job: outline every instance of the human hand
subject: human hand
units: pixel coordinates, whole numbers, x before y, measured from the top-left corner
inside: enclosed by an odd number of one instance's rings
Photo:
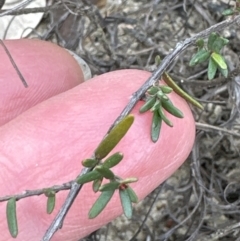
[[[17,194],[27,189],[37,189],[67,182],[74,179],[81,172],[81,160],[90,157],[106,133],[108,129],[129,101],[131,94],[139,88],[151,74],[147,72],[138,70],[126,70],[116,71],[99,76],[83,83],[83,75],[75,60],[63,49],[49,43],[35,40],[19,40],[5,42],[20,70],[29,85],[27,89],[23,87],[4,50],[0,47],[0,80],[1,84],[0,121],[0,196]],[[139,109],[143,102],[138,103],[132,112],[135,117],[134,123],[126,135],[114,150],[120,151],[125,155],[123,160],[113,171],[123,178],[132,176],[138,177],[139,181],[131,185],[141,200],[166,179],[185,161],[191,150],[195,136],[195,128],[194,121],[190,108],[182,98],[173,93],[170,97],[174,103],[185,114],[182,120],[171,115],[167,115],[174,124],[173,129],[163,124],[159,141],[154,144],[150,138],[151,113],[139,114]],[[91,185],[86,184],[76,199],[63,224],[63,228],[56,233],[52,240],[59,241],[76,241],[114,219],[122,213],[119,197],[115,195],[106,208],[96,219],[89,220],[87,214],[99,194],[94,194],[91,189]],[[46,212],[46,199],[44,195],[40,196],[28,197],[17,202],[17,213],[19,229],[19,234],[16,240],[26,241],[31,240],[40,240],[66,198],[68,191],[63,191],[56,194],[57,201],[54,212],[49,216]],[[12,239],[8,231],[6,219],[6,203],[0,203],[0,222],[1,240],[7,241]]]

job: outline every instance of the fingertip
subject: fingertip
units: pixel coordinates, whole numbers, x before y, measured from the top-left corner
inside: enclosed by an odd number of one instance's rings
[[[0,119],[0,125],[3,125],[20,114],[38,103],[51,97],[74,87],[84,81],[83,73],[76,61],[66,50],[54,44],[45,41],[24,39],[18,40],[8,40],[4,42],[19,70],[28,84],[28,88],[24,88],[18,75],[4,49],[1,45],[0,48],[0,54],[1,58],[0,67],[0,82],[1,86],[0,91],[1,98],[0,109],[1,114]]]

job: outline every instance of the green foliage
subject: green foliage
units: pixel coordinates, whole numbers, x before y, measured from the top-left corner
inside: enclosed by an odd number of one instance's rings
[[[56,193],[51,189],[46,189],[45,194],[45,195],[48,199],[47,200],[47,213],[50,214],[52,213],[55,207],[56,197]]]
[[[96,159],[100,160],[107,156],[112,149],[116,146],[127,132],[133,123],[134,119],[134,116],[132,115],[128,115],[115,126],[105,138],[99,145],[95,151],[95,153]]]
[[[98,216],[104,209],[108,203],[111,199],[115,191],[115,189],[110,189],[112,190],[102,192],[98,199],[97,200],[93,205],[89,212],[89,218],[92,219]]]
[[[98,171],[94,170],[92,171],[87,173],[79,176],[79,177],[76,178],[76,182],[79,184],[83,184],[96,180],[100,178],[102,178],[102,176]]]
[[[116,153],[112,155],[103,162],[102,166],[106,168],[111,168],[115,166],[120,163],[120,162],[123,158],[123,154],[119,152]]]
[[[175,93],[176,93],[191,104],[202,110],[203,108],[203,106],[197,101],[192,97],[180,88],[173,80],[170,76],[170,75],[165,72],[164,72],[162,76],[163,79],[168,86],[172,88]]]
[[[206,47],[204,47],[204,45],[202,41],[202,39],[198,40],[196,43],[198,47],[198,52],[192,56],[192,57],[189,64],[191,66],[205,62],[206,60],[210,61],[208,63],[208,79],[210,80],[214,78],[217,72],[217,69],[225,77],[227,77],[228,73],[227,66],[226,62],[224,58],[221,54],[221,52],[224,46],[228,44],[229,40],[220,36],[218,33],[211,33],[208,39]],[[199,49],[199,42],[201,42],[201,46]]]
[[[128,191],[128,194],[132,203],[137,203],[138,202],[138,198],[136,194],[133,189],[129,186],[128,187],[126,190]]]
[[[16,238],[18,234],[18,227],[16,211],[16,199],[14,198],[12,198],[8,200],[7,205],[6,214],[7,218],[8,228],[10,233],[13,238]]]
[[[153,114],[151,129],[151,138],[153,142],[155,142],[159,139],[161,127],[162,125],[162,121],[164,121],[168,126],[173,127],[173,123],[169,120],[165,114],[164,109],[168,112],[175,116],[179,118],[183,118],[183,114],[180,110],[175,107],[166,94],[168,94],[172,92],[173,88],[166,86],[160,85],[162,86],[152,86],[147,92],[147,99],[145,103],[140,109],[140,113],[143,113],[149,110],[154,113]]]
[[[139,179],[133,177],[124,179],[122,179],[114,174],[114,172],[109,169],[120,163],[123,158],[123,154],[119,152],[113,154],[104,160],[90,159],[86,159],[81,163],[92,166],[92,163],[97,163],[96,167],[93,167],[91,171],[80,176],[75,179],[78,184],[84,184],[89,182],[93,182],[92,187],[94,192],[101,192],[101,194],[94,204],[89,212],[89,218],[94,218],[98,216],[104,209],[116,190],[121,191],[122,187],[126,187],[130,188],[128,185],[133,182],[135,182]],[[129,192],[129,197],[130,201],[134,202],[138,201],[136,195],[131,188]],[[110,182],[102,185],[102,183],[105,178]],[[130,212],[125,213],[130,217]],[[97,162],[94,161],[97,160]],[[123,207],[124,210],[124,205]]]
[[[122,187],[124,188],[120,188],[119,191],[120,198],[124,213],[127,218],[131,218],[132,216],[133,209],[132,208],[132,204],[128,191],[126,189],[128,188]]]
[[[86,159],[82,161],[82,164],[84,167],[91,168],[97,165],[98,164],[98,160],[94,159]]]
[[[222,13],[223,16],[228,16],[232,15],[239,14],[240,10],[240,1],[238,0],[236,0],[235,6],[229,9],[224,10]]]
[[[101,187],[102,181],[103,181],[103,177],[102,177],[98,179],[95,179],[93,182],[93,183],[92,187],[94,192],[98,192],[100,187]]]
[[[100,165],[96,167],[95,170],[97,170],[101,175],[103,177],[107,179],[114,179],[114,174],[110,169],[106,168],[105,167],[101,165],[100,167]]]

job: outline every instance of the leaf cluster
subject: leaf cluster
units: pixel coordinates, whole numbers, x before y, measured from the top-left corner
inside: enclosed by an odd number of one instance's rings
[[[165,113],[165,111],[179,118],[183,118],[183,114],[178,108],[174,106],[172,102],[167,95],[167,94],[171,93],[173,89],[171,87],[164,85],[159,85],[155,86],[152,86],[147,92],[147,99],[145,103],[140,109],[140,113],[143,113],[149,110],[154,113],[153,114],[151,129],[151,138],[153,142],[156,142],[159,138],[162,122],[165,122],[168,126],[173,127],[173,123],[168,119]]]
[[[228,68],[225,60],[221,53],[222,48],[227,44],[228,44],[229,40],[220,36],[218,33],[212,32],[214,33],[211,33],[206,44],[202,38],[197,41],[198,51],[197,53],[193,55],[190,61],[189,65],[192,66],[202,63],[208,60],[208,79],[211,80],[216,76],[217,70],[225,77],[229,76],[228,75]]]
[[[134,121],[134,118],[131,114],[123,119],[120,123],[114,127],[106,137],[99,145],[95,151],[95,155],[94,158],[82,160],[82,164],[83,166],[91,169],[91,171],[87,173],[76,178],[76,182],[79,184],[83,184],[87,183],[92,182],[92,188],[94,192],[102,192],[90,210],[88,215],[90,219],[97,217],[101,213],[113,196],[116,190],[118,191],[125,216],[128,218],[132,218],[132,203],[136,203],[138,200],[137,196],[134,191],[129,185],[131,183],[137,181],[137,178],[129,178],[123,179],[114,174],[114,172],[110,169],[117,165],[121,162],[123,158],[123,154],[119,152],[115,153],[103,160],[102,159],[106,157],[119,142],[126,133]],[[102,184],[105,178],[109,183]]]

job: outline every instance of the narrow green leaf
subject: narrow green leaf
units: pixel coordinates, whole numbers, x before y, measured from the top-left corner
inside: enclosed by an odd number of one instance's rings
[[[203,110],[204,109],[202,105],[196,100],[180,88],[173,80],[170,75],[168,75],[165,71],[162,76],[163,79],[167,85],[171,87],[174,91],[176,93],[190,103],[199,108]]]
[[[196,45],[197,45],[199,50],[202,49],[203,49],[204,45],[204,40],[203,39],[199,39],[196,41]]]
[[[132,203],[138,203],[138,198],[134,190],[129,186],[128,187],[126,190],[128,191],[128,194]]]
[[[168,126],[173,127],[173,123],[168,119],[163,111],[163,109],[161,105],[160,106],[158,110],[159,114],[162,119]]]
[[[210,52],[204,49],[199,50],[195,55],[193,55],[192,59],[191,59],[189,64],[190,66],[194,66],[194,65],[202,63],[206,61],[210,56]]]
[[[52,213],[55,207],[56,198],[56,194],[54,192],[54,195],[48,196],[47,203],[47,213],[50,214]]]
[[[160,101],[157,99],[155,103],[151,109],[149,110],[152,112],[157,111],[160,105]]]
[[[102,191],[100,192],[105,191],[109,191],[118,189],[119,185],[120,185],[119,182],[114,181],[106,184],[105,184],[99,188],[99,191]]]
[[[216,54],[220,54],[220,52],[224,46],[228,43],[228,40],[224,38],[220,37],[218,37],[214,42],[213,44],[212,51],[218,53]]]
[[[134,116],[132,115],[128,115],[116,125],[104,139],[99,145],[95,151],[95,155],[98,160],[100,160],[107,156],[112,149],[116,146],[127,132],[133,123],[134,119]]]
[[[93,205],[91,209],[90,210],[88,215],[89,219],[92,219],[96,217],[101,213],[108,203],[112,197],[115,191],[116,190],[109,190],[111,191],[106,191],[102,192],[98,199],[96,201]]]
[[[139,181],[138,180],[138,178],[134,177],[128,177],[130,178],[126,178],[119,183],[123,184],[127,184],[135,182]]]
[[[158,94],[156,94],[159,99],[163,98],[163,96],[167,96],[162,92],[161,88],[157,93]]]
[[[208,69],[208,79],[211,80],[213,79],[216,74],[217,69],[218,67],[216,63],[212,58],[212,56],[209,60]]]
[[[159,87],[157,86],[153,86],[151,87],[147,90],[147,93],[150,95],[154,95],[159,91]]]
[[[208,38],[208,43],[207,44],[208,50],[212,51],[213,50],[213,46],[215,41],[219,36],[220,35],[214,32],[213,33],[212,32]]]
[[[170,87],[165,85],[163,85],[159,87],[161,88],[161,89],[164,94],[168,94],[172,92],[174,90]]]
[[[141,113],[143,113],[151,109],[155,103],[156,102],[156,98],[154,95],[153,97],[149,97],[149,98],[141,107],[139,111]]]
[[[218,69],[225,78],[229,77],[228,76],[228,69],[222,69],[218,67]]]
[[[159,55],[156,55],[155,59],[155,63],[157,66],[160,65],[161,61],[161,59]]]
[[[96,179],[93,181],[93,185],[92,188],[95,193],[98,192],[103,180],[103,178],[98,178],[100,179]]]
[[[97,165],[99,161],[95,159],[86,159],[82,161],[82,165],[85,167],[91,168],[96,166]]]
[[[6,214],[7,218],[8,228],[10,233],[13,238],[16,238],[18,234],[18,228],[16,212],[16,199],[14,198],[12,198],[8,200],[7,205]]]
[[[76,180],[77,183],[80,184],[84,184],[88,182],[90,182],[97,179],[101,178],[102,176],[98,171],[94,170],[90,172],[77,177]]]
[[[102,166],[98,166],[94,169],[97,171],[102,175],[100,176],[102,176],[107,179],[114,179],[114,175],[115,176],[113,172],[109,169]]]
[[[173,105],[172,101],[170,99],[166,101],[164,100],[162,100],[162,104],[163,108],[171,114],[179,118],[183,118],[184,116],[182,112],[183,111],[181,111]]]
[[[215,53],[212,53],[211,57],[217,64],[221,69],[227,69],[227,65],[224,59],[221,55],[214,52]]]
[[[120,163],[120,162],[123,158],[123,154],[119,152],[116,153],[112,155],[103,162],[102,166],[109,169],[115,166]]]
[[[159,138],[161,128],[162,120],[159,115],[158,110],[157,110],[153,112],[153,116],[151,130],[151,138],[153,142],[157,142],[157,141]]]
[[[121,201],[121,202],[125,216],[130,219],[132,216],[133,211],[132,206],[132,204],[127,190],[126,189],[120,190],[122,189],[119,189],[119,193]]]

